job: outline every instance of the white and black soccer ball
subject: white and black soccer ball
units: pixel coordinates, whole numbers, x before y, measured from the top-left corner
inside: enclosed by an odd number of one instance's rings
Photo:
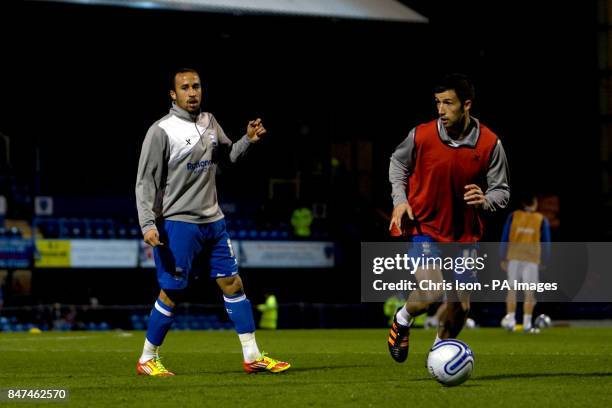
[[[534,323],[535,327],[541,329],[552,327],[552,321],[550,317],[545,314],[541,314],[535,319]]]
[[[472,351],[468,345],[460,340],[452,339],[444,339],[434,345],[430,350],[427,361],[427,367],[430,373],[437,381],[446,386],[454,386],[464,383],[471,375],[474,368],[474,356]]]

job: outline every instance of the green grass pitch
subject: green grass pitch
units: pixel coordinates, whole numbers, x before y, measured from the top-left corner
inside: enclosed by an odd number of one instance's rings
[[[475,355],[475,370],[471,379],[459,387],[445,388],[430,378],[425,366],[426,354],[435,334],[430,330],[416,329],[412,332],[410,357],[404,364],[395,363],[387,353],[385,328],[375,330],[300,330],[258,331],[257,337],[260,347],[272,356],[292,362],[292,368],[285,373],[248,375],[242,372],[239,340],[232,331],[170,331],[162,350],[165,365],[178,376],[167,378],[144,377],[135,375],[135,364],[143,343],[144,332],[0,333],[0,388],[62,388],[70,390],[70,406],[157,406],[172,407],[211,406],[309,407],[320,406],[382,407],[405,406],[417,407],[442,406],[488,407],[553,406],[610,406],[612,399],[612,328],[550,328],[537,335],[504,332],[500,329],[465,330],[459,337],[471,346]]]

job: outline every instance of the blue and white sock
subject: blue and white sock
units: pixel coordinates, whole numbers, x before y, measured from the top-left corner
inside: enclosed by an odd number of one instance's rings
[[[151,359],[158,356],[158,347],[162,344],[167,333],[171,327],[174,320],[173,308],[165,304],[160,300],[158,299],[154,305],[150,315],[143,353],[140,359],[140,363],[143,363]]]
[[[224,304],[229,317],[232,321],[241,342],[245,362],[250,363],[261,357],[255,338],[255,324],[251,304],[243,292],[232,295],[224,295]]]

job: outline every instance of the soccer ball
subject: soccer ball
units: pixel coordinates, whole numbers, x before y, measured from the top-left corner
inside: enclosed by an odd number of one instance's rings
[[[500,326],[506,330],[511,332],[515,330],[516,326],[516,322],[513,318],[512,320],[507,314],[501,321]]]
[[[547,315],[543,314],[541,314],[535,319],[534,326],[540,329],[547,328],[548,328],[552,326],[552,322],[551,318]]]
[[[429,353],[427,361],[427,367],[430,373],[437,381],[446,386],[453,386],[461,384],[467,380],[471,375],[474,365],[474,358],[473,353],[469,346],[463,342],[455,339],[446,339],[440,341],[432,347]]]
[[[468,329],[472,329],[476,328],[476,323],[473,319],[469,318],[467,318],[465,323],[465,327]]]

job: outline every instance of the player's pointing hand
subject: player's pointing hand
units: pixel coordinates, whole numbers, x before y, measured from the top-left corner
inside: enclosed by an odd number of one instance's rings
[[[247,135],[249,138],[250,142],[254,143],[259,141],[263,135],[267,132],[263,125],[263,124],[260,118],[258,118],[255,120],[249,121],[247,127]]]

